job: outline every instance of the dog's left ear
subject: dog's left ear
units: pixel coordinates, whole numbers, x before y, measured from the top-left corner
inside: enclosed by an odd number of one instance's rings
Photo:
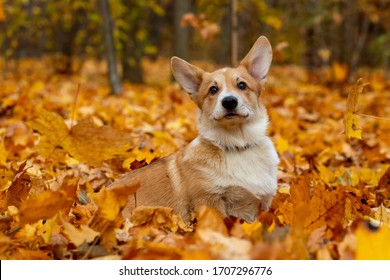
[[[261,83],[266,77],[270,67],[272,60],[272,48],[270,43],[266,37],[260,36],[254,44],[249,52],[245,57],[240,63],[240,65],[244,66],[248,71],[257,81]]]

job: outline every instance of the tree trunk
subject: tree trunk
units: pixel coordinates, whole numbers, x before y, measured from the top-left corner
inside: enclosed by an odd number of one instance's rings
[[[227,7],[225,7],[226,10],[221,21],[221,32],[219,35],[220,49],[219,47],[216,51],[216,61],[218,64],[225,65],[231,63],[231,29],[232,24],[231,23],[231,18],[230,5]]]
[[[235,68],[238,64],[238,26],[237,5],[237,0],[231,0],[231,10],[230,8],[231,14],[231,65]]]
[[[150,15],[145,7],[139,3],[135,0],[128,0],[124,2],[125,8],[127,13],[137,11],[136,16],[131,17],[129,24],[130,28],[127,30],[123,29],[121,30],[122,36],[120,36],[121,43],[123,47],[121,60],[122,68],[122,78],[132,83],[136,83],[138,84],[143,83],[143,79],[142,58],[144,54],[145,41],[139,39],[138,34],[141,30],[146,28],[146,22],[150,19]]]
[[[122,89],[121,81],[120,80],[118,74],[116,62],[116,54],[113,35],[113,29],[112,25],[110,12],[108,0],[99,0],[101,11],[103,17],[104,33],[104,38],[105,42],[107,59],[108,63],[109,79],[112,91],[115,96],[120,93]]]
[[[136,31],[134,29],[129,35],[128,40],[122,40],[123,49],[123,53],[121,61],[122,63],[123,79],[129,81],[129,82],[138,84],[143,82],[143,77],[142,60],[143,52],[141,43],[137,41],[136,35]]]
[[[184,27],[181,25],[181,21],[184,14],[190,12],[191,6],[191,0],[174,0],[174,28],[175,38],[174,49],[175,55],[180,57],[184,59],[188,59],[189,39],[190,34],[190,30],[188,26]]]

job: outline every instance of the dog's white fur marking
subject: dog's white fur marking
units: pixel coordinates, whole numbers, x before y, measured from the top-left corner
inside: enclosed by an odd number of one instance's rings
[[[268,118],[266,115],[256,121],[252,121],[242,125],[241,129],[232,129],[231,131],[227,131],[226,128],[216,126],[211,123],[201,125],[198,121],[198,128],[199,134],[203,136],[206,139],[218,144],[222,147],[243,147],[249,145],[255,145],[266,135],[266,131],[268,126]]]
[[[268,138],[264,137],[257,147],[238,152],[239,151],[230,151],[225,153],[225,165],[220,168],[224,170],[219,170],[219,174],[215,177],[216,185],[225,187],[233,185],[241,186],[246,189],[254,195],[259,198],[266,195],[275,195],[277,187],[276,180],[276,171],[269,167],[270,163],[277,165],[279,161],[277,154],[268,148],[272,143]],[[263,153],[265,149],[268,153]]]
[[[173,190],[177,193],[179,193],[182,182],[180,176],[177,172],[177,164],[176,159],[174,159],[168,162],[168,174],[172,181]]]

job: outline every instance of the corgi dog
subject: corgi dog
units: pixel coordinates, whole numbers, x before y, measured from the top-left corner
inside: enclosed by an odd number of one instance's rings
[[[124,187],[139,182],[140,186],[136,193],[130,197],[126,209],[127,214],[137,206],[163,206],[171,208],[187,222],[194,212],[202,205],[216,209],[224,217],[234,216],[251,223],[257,220],[260,208],[267,211],[277,190],[277,169],[279,158],[272,142],[266,133],[269,120],[266,110],[259,98],[264,89],[266,78],[272,59],[272,48],[267,38],[261,35],[237,68],[225,68],[209,73],[177,57],[171,58],[171,66],[174,77],[199,108],[197,119],[198,136],[186,147],[145,167],[133,171],[114,181],[108,188]]]

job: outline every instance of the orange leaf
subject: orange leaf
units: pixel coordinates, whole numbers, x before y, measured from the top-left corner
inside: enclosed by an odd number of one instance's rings
[[[356,83],[351,89],[348,95],[347,104],[347,109],[344,115],[344,123],[345,133],[349,141],[352,138],[362,139],[361,135],[362,131],[356,113],[358,110],[358,102],[359,94],[361,94],[364,88],[369,83],[364,83],[362,79],[359,79]]]
[[[356,231],[356,259],[361,260],[390,260],[390,242],[389,244],[390,236],[390,227],[382,227],[376,231],[372,231],[365,225],[360,225]]]
[[[19,213],[20,222],[21,226],[27,223],[32,223],[37,221],[41,219],[47,219],[52,217],[60,211],[68,211],[73,203],[74,199],[71,197],[67,196],[66,192],[62,190],[58,191],[48,191],[41,192],[37,197],[28,199],[21,205]]]
[[[66,153],[70,154],[74,158],[82,162],[95,166],[101,165],[103,161],[117,157],[126,153],[130,146],[131,138],[129,133],[119,132],[108,126],[103,126],[99,127],[95,125],[93,121],[89,119],[81,121],[69,130],[65,124],[64,120],[57,114],[41,109],[37,109],[38,117],[28,122],[28,125],[35,131],[39,132],[41,138],[38,146],[38,150],[45,158],[52,158],[64,162]]]
[[[84,243],[89,243],[93,241],[99,234],[99,233],[93,230],[87,226],[82,224],[78,230],[74,225],[63,220],[62,223],[64,227],[64,233],[73,244],[78,247],[79,246]]]

